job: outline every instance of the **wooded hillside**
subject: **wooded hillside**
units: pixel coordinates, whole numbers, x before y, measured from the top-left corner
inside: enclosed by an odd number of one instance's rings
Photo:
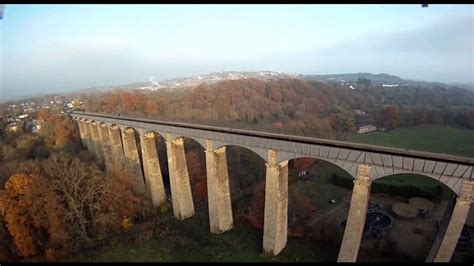
[[[283,79],[275,81],[265,81],[253,79],[223,81],[213,84],[202,84],[193,88],[162,89],[155,91],[119,91],[90,94],[84,97],[85,108],[89,111],[149,118],[253,129],[328,138],[339,138],[343,133],[357,130],[355,122],[362,118],[379,126],[391,129],[404,126],[408,127],[423,124],[443,124],[474,128],[474,93],[465,89],[434,87],[430,88],[412,87],[400,87],[390,88],[366,84],[358,86],[353,90],[346,86],[315,81],[296,79]],[[355,109],[366,113],[366,115],[356,114]]]

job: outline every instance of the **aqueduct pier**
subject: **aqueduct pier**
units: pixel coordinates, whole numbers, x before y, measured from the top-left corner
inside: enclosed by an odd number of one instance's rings
[[[427,261],[450,262],[474,198],[474,159],[470,158],[330,140],[200,125],[124,117],[119,117],[95,113],[72,112],[71,117],[78,122],[82,142],[107,167],[113,164],[124,165],[127,170],[135,179],[134,190],[145,195],[151,199],[154,206],[159,206],[167,201],[155,143],[156,134],[161,135],[166,141],[173,210],[175,218],[184,219],[194,216],[194,207],[184,149],[183,137],[192,138],[205,148],[210,228],[211,233],[218,234],[231,229],[233,225],[233,219],[225,148],[231,144],[247,148],[262,157],[266,163],[263,247],[264,252],[273,255],[280,254],[287,242],[288,189],[288,161],[296,158],[309,157],[329,162],[347,171],[354,179],[353,193],[346,226],[338,257],[338,262],[356,262],[364,227],[370,194],[371,182],[385,176],[401,173],[410,173],[422,175],[435,179],[447,186],[458,196],[447,219],[447,225],[442,236],[433,247]]]

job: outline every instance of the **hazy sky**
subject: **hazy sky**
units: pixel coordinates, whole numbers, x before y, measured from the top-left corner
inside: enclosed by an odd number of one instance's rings
[[[313,74],[368,72],[394,74],[404,78],[446,82],[473,82],[474,12],[473,5],[431,5],[423,9],[420,4],[408,5],[13,5],[7,4],[0,25],[0,100],[42,92],[63,91],[94,86],[119,84],[149,80],[151,76],[157,80],[219,71],[242,70],[267,70]]]

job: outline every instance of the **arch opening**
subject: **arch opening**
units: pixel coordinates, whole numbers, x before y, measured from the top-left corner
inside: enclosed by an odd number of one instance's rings
[[[444,233],[442,224],[449,222],[456,195],[450,188],[440,181],[426,175],[407,173],[398,173],[381,177],[374,180],[371,185],[371,191],[369,201],[369,207],[364,228],[364,235],[362,239],[359,252],[358,261],[405,261],[424,262],[429,257],[431,252],[436,252],[436,239],[439,234],[440,238]],[[381,213],[391,218],[392,224],[381,229],[373,226],[381,221],[373,220],[382,215],[374,215],[374,213]]]
[[[258,148],[242,146],[243,145],[232,144],[228,144],[230,145],[223,145],[215,147],[214,149],[217,149],[225,147],[238,147],[239,149],[243,149],[250,152],[255,155],[258,157],[254,157],[258,160],[262,160],[265,162],[267,162],[267,154],[268,150],[264,149],[259,150]]]
[[[189,179],[191,187],[192,196],[194,203],[196,209],[205,206],[207,207],[208,202],[207,189],[206,161],[204,147],[197,141],[191,138],[187,137],[179,137],[174,139],[182,138],[183,140],[185,153],[186,163],[188,169]]]
[[[343,236],[338,225],[339,221],[347,219],[353,187],[353,177],[345,170],[333,163],[315,157],[299,157],[288,160],[288,237],[286,246],[279,255],[294,261],[337,261],[339,251]],[[341,180],[349,180],[345,184]]]
[[[443,187],[443,189],[447,189],[451,192],[456,193],[456,192],[453,188],[453,187],[448,185],[449,182],[443,182],[440,180],[428,174],[415,173],[411,171],[403,171],[395,173],[380,175],[375,177],[372,181],[376,181],[382,179],[381,183],[382,182],[384,182],[385,178],[389,178],[393,177],[399,181],[400,182],[405,182],[402,180],[410,181],[409,178],[411,178],[413,182],[418,183],[420,178],[424,180],[429,179],[427,182],[429,184],[441,184]],[[454,180],[456,184],[453,185],[460,185],[461,183],[461,178]]]
[[[234,228],[233,232],[239,232],[239,239],[245,240],[246,245],[257,254],[262,253],[265,194],[265,179],[266,171],[265,160],[258,154],[254,151],[245,147],[237,145],[225,145],[228,167],[229,183],[234,223]]]
[[[337,161],[335,162],[330,159],[322,157],[314,156],[301,156],[294,154],[283,152],[281,158],[279,155],[279,160],[277,160],[277,163],[280,164],[285,161],[291,162],[292,161],[303,159],[313,159],[319,161],[324,162],[325,167],[327,167],[340,175],[349,176],[353,178],[354,179],[355,178],[351,172],[349,168],[354,169],[357,169],[352,165],[348,166],[344,166],[338,163],[343,162],[341,161]],[[353,173],[355,174],[355,170]],[[355,164],[357,164],[356,161]]]

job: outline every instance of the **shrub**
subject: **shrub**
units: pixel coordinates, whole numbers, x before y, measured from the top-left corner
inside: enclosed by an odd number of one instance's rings
[[[168,211],[168,207],[165,205],[161,205],[160,208],[160,213],[163,214],[167,213]]]
[[[434,186],[427,186],[419,185],[415,186],[408,183],[391,183],[373,182],[371,186],[371,193],[384,193],[393,196],[415,197],[416,196],[427,198],[432,200],[440,198],[442,195],[443,189],[441,183]],[[334,184],[343,187],[352,188],[353,184],[353,178],[334,174],[333,173],[332,178]]]
[[[288,184],[289,182],[288,186],[289,185],[295,184],[298,180],[299,178],[295,175],[297,174],[292,174],[288,176]]]
[[[350,188],[352,188],[353,184],[353,178],[349,177],[342,176],[340,175],[332,174],[331,177],[335,185]]]

